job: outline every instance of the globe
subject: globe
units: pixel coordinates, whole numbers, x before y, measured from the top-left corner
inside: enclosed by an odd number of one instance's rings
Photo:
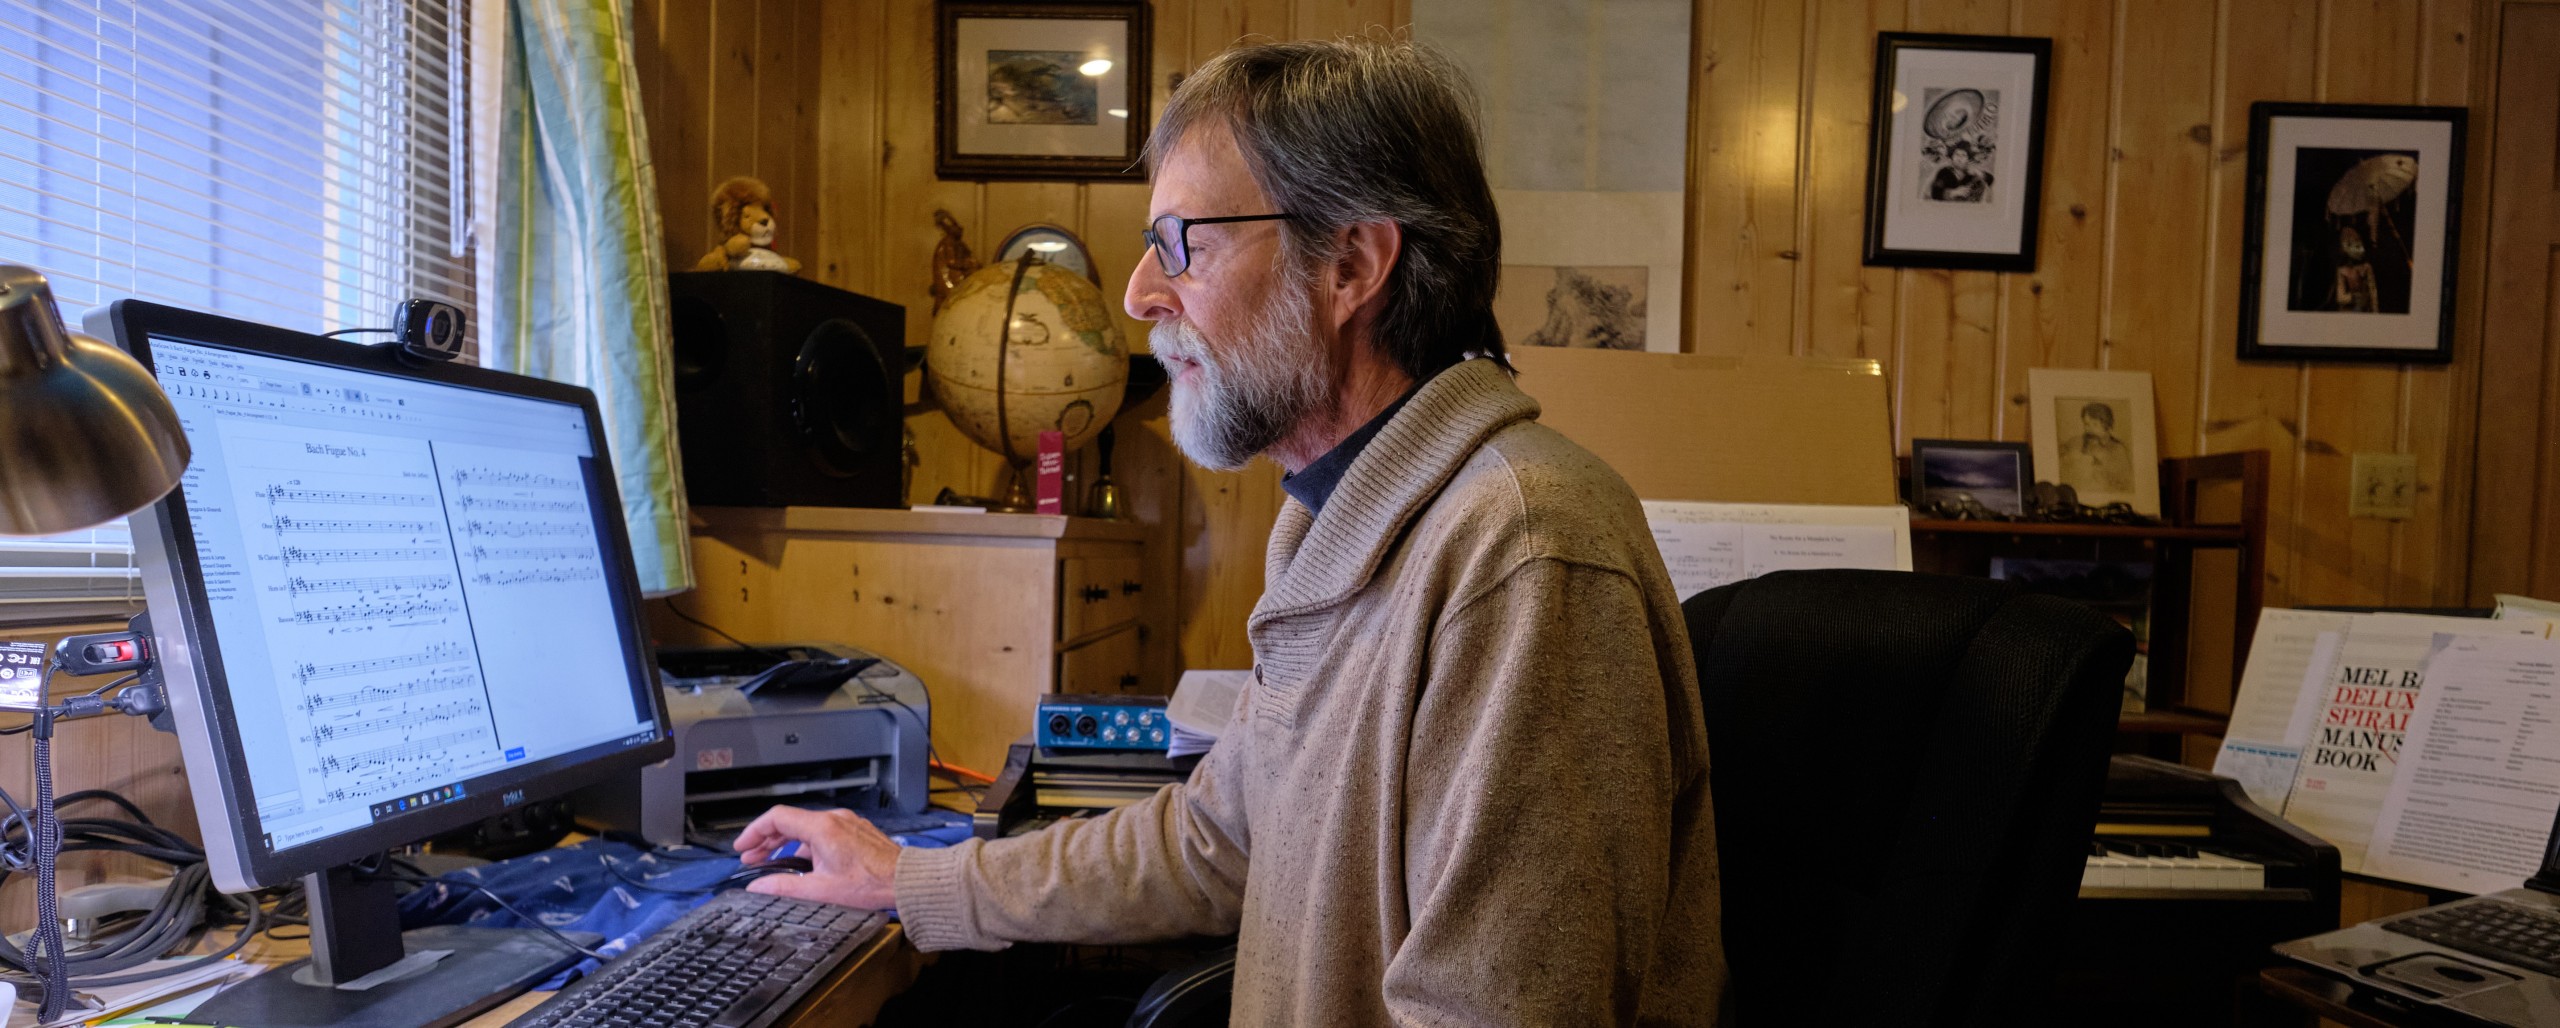
[[[1076,450],[1105,427],[1122,402],[1128,378],[1128,350],[1098,288],[1081,275],[1031,255],[981,268],[958,285],[934,320],[926,358],[927,376],[942,409],[965,436],[1019,464],[1036,456],[1040,431],[1063,432],[1066,450]]]

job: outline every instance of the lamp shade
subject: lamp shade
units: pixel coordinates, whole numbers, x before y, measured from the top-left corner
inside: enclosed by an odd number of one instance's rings
[[[0,265],[0,535],[45,535],[96,526],[134,512],[159,499],[176,485],[190,455],[175,411],[151,374],[138,361],[105,342],[67,330],[42,274],[22,266]]]

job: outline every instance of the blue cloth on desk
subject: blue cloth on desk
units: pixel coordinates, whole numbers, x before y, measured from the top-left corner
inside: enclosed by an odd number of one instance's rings
[[[696,847],[653,852],[619,842],[596,840],[443,875],[446,880],[472,881],[507,899],[517,910],[557,930],[594,932],[607,938],[597,951],[616,956],[711,897],[717,884],[740,865],[736,856]],[[492,927],[532,927],[498,906],[489,896],[465,885],[423,884],[399,901],[403,930],[435,924],[471,924]],[[587,957],[536,988],[553,990],[593,970],[599,962]]]
[[[721,880],[741,866],[735,854],[694,847],[651,851],[618,841],[593,840],[447,874],[443,879],[474,882],[500,895],[525,915],[562,932],[593,932],[607,939],[596,951],[618,956],[711,897]],[[399,900],[403,930],[437,924],[470,924],[491,927],[531,927],[475,888],[439,883],[424,885]],[[970,835],[968,816],[936,809],[944,827],[891,835],[901,846],[936,848],[952,845]],[[599,962],[587,957],[536,988],[557,989],[597,968]]]

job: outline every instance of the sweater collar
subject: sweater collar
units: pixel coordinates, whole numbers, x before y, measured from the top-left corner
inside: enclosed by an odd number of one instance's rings
[[[1319,516],[1342,477],[1364,449],[1431,377],[1427,375],[1411,386],[1392,403],[1318,459],[1295,474],[1284,474],[1281,484],[1287,494]]]
[[[1266,588],[1250,620],[1256,626],[1269,619],[1337,603],[1367,584],[1393,541],[1487,438],[1508,425],[1539,416],[1539,404],[1516,387],[1509,372],[1496,360],[1479,358],[1452,367],[1426,381],[1354,459],[1319,515],[1294,498],[1286,501],[1274,527],[1266,559]]]

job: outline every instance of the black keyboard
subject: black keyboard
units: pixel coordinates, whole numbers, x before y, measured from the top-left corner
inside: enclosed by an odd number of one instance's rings
[[[734,891],[723,893],[674,922],[631,950],[509,1023],[560,1028],[643,1025],[665,1028],[760,1028],[771,1023],[880,931],[884,921],[875,913],[802,900]]]
[[[2554,976],[2560,976],[2560,917],[2506,901],[2481,900],[2422,911],[2415,915],[2383,923],[2382,928],[2461,951]]]

